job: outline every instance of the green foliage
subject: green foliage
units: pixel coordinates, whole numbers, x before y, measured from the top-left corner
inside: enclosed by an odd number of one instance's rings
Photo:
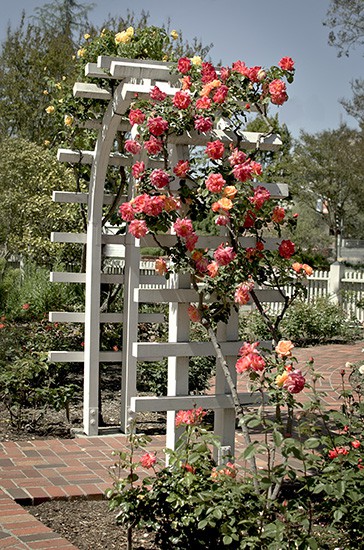
[[[303,406],[287,395],[288,400],[279,398],[280,390],[269,389],[270,399],[282,408],[286,405],[300,414],[295,416],[294,430],[289,433],[280,416],[272,416],[271,408],[245,414],[243,424],[249,429],[259,429],[266,437],[252,441],[235,463],[228,461],[217,467],[213,454],[220,449],[219,441],[202,425],[204,411],[197,409],[177,413],[176,424],[185,428],[174,451],[167,449],[168,466],[162,464],[155,453],[149,452],[138,458],[136,452],[146,448],[151,439],[130,433],[130,452],[115,453],[117,459],[112,469],[113,487],[106,492],[112,510],[117,511],[116,520],[130,532],[134,528],[144,528],[154,533],[157,546],[163,550],[200,548],[269,550],[314,549],[333,550],[337,548],[362,548],[364,544],[362,513],[364,501],[363,431],[364,410],[362,401],[364,365],[352,365],[343,375],[343,387],[340,397],[341,408],[329,411],[322,406],[320,393],[316,390],[317,375],[312,362],[307,365],[312,381],[310,400]],[[243,465],[251,458],[259,455],[261,467],[255,472]],[[353,385],[349,391],[344,384],[346,375]],[[153,470],[144,480],[141,468]]]
[[[84,288],[80,285],[69,285],[61,283],[52,283],[49,279],[49,271],[45,268],[40,267],[33,264],[27,264],[23,270],[17,269],[9,269],[5,271],[2,281],[0,281],[0,300],[2,296],[0,304],[0,311],[4,312],[8,319],[17,319],[21,320],[32,319],[41,319],[52,310],[66,309],[70,310],[79,308],[84,301]]]
[[[280,326],[280,330],[285,337],[292,340],[298,345],[320,344],[327,343],[333,340],[351,341],[362,337],[362,331],[357,323],[351,321],[344,310],[338,305],[334,303],[328,298],[321,298],[311,302],[298,299],[288,309]],[[248,341],[261,340],[266,340],[271,338],[265,322],[259,312],[253,311],[241,317],[240,329],[242,338]]]
[[[76,256],[71,246],[50,243],[50,231],[72,231],[80,227],[79,211],[76,205],[63,205],[52,202],[52,190],[75,190],[75,184],[72,172],[60,164],[51,153],[36,145],[20,138],[8,138],[0,142],[0,199],[2,207],[0,213],[0,245],[7,257],[12,254],[36,261],[38,265],[51,265],[62,260],[62,255],[69,260]]]
[[[37,422],[41,419],[48,407],[58,410],[64,409],[68,411],[69,403],[76,390],[76,385],[66,383],[67,368],[49,363],[45,354],[38,352],[33,352],[27,356],[3,364],[0,373],[0,398],[9,412],[11,424],[18,429],[26,427],[30,431],[36,429]],[[25,409],[32,409],[31,417],[25,414]]]

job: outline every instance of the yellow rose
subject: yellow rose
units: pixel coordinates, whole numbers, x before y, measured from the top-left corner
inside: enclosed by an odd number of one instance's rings
[[[80,48],[77,53],[77,56],[81,58],[84,57],[85,53],[86,53],[86,49],[84,48]]]
[[[50,145],[50,141],[48,140],[44,140],[44,144],[45,146],[49,146]]]
[[[65,115],[64,120],[64,124],[67,126],[71,126],[73,124],[74,118],[72,115]]]
[[[133,27],[130,27],[125,31],[120,32],[115,35],[115,40],[116,44],[123,43],[125,44],[131,42],[132,38],[134,34],[134,30]]]
[[[86,33],[85,35],[84,33],[84,39],[87,40],[90,38],[90,34]]]
[[[202,64],[202,60],[200,56],[195,56],[191,58],[191,63],[196,66],[201,66]]]
[[[166,54],[164,55],[162,60],[166,62],[166,60],[167,62],[169,58],[168,54]]]
[[[61,87],[61,83],[57,83],[56,82],[55,87],[60,90],[62,86]]]
[[[55,110],[55,107],[51,105],[49,106],[44,110],[49,114],[53,114]]]
[[[62,81],[65,81],[67,77],[66,76],[62,76]]]
[[[176,30],[172,30],[170,34],[174,41],[175,40],[179,37],[177,36],[179,36]]]
[[[43,90],[43,95],[49,95],[49,92],[47,90]]]
[[[276,379],[275,380],[277,386],[282,387],[284,383],[288,377],[289,374],[288,371],[284,371],[281,375],[277,375]]]

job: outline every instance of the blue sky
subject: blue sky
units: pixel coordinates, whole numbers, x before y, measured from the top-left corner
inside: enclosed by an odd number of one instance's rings
[[[108,15],[124,14],[128,8],[137,15],[144,9],[150,13],[150,24],[160,25],[170,20],[172,29],[181,30],[185,38],[190,40],[196,36],[205,44],[214,44],[210,54],[213,61],[228,65],[240,58],[249,65],[269,66],[277,63],[283,55],[292,57],[296,64],[296,80],[288,89],[290,100],[279,109],[280,120],[286,123],[294,137],[298,137],[300,129],[312,133],[335,128],[343,121],[356,128],[356,121],[347,115],[338,100],[342,97],[351,98],[350,80],[363,76],[363,52],[353,51],[349,57],[338,58],[336,50],[327,44],[328,29],[322,25],[329,5],[329,0],[260,0],[256,2],[245,0],[133,0],[133,2],[122,0],[95,0],[96,5],[89,15],[89,20],[100,26]],[[30,16],[35,7],[44,5],[51,0],[14,0],[2,6],[2,15],[0,23],[0,40],[4,40],[8,22],[15,28],[19,22],[22,9]]]

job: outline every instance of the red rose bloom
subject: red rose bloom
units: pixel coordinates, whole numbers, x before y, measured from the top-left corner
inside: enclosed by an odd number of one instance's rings
[[[190,59],[186,57],[183,57],[178,60],[177,68],[179,72],[183,74],[187,74],[190,70],[192,66],[191,60]]]
[[[209,158],[215,160],[220,159],[223,157],[224,151],[224,144],[219,140],[215,140],[217,141],[209,142],[208,141],[207,146],[205,151]]]
[[[187,109],[191,102],[191,98],[189,92],[180,90],[181,91],[177,91],[173,98],[173,105],[179,109]]]
[[[282,240],[282,241],[279,246],[278,251],[280,256],[286,259],[289,259],[295,252],[295,245],[292,241],[288,240]]]
[[[160,136],[167,131],[168,127],[168,122],[161,117],[162,116],[156,116],[158,117],[150,118],[148,119],[147,124],[150,133],[156,137]]]
[[[283,57],[279,62],[279,66],[284,70],[291,71],[294,69],[294,62],[291,57]]]

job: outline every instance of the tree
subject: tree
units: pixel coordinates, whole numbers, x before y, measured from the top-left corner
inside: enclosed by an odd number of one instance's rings
[[[355,48],[357,45],[364,46],[364,4],[362,0],[332,0],[327,14],[327,18],[323,23],[332,29],[329,34],[329,44],[337,47],[339,51],[338,56],[347,55],[348,57],[350,49]]]
[[[7,31],[7,37],[2,46],[0,57],[0,136],[20,137],[41,144],[46,140],[52,141],[58,130],[48,116],[45,110],[49,102],[46,89],[47,77],[51,76],[55,82],[61,83],[68,79],[73,83],[75,71],[72,59],[73,49],[73,44],[70,36],[45,32],[37,26],[25,24],[24,13],[19,27],[14,31],[9,27]]]
[[[45,265],[49,267],[57,261],[63,261],[62,251],[66,251],[65,245],[55,245],[50,242],[50,231],[71,231],[79,228],[79,216],[77,208],[72,205],[61,205],[52,202],[52,190],[69,190],[75,188],[73,173],[57,162],[52,153],[37,145],[20,138],[8,138],[0,142],[0,243],[1,255],[6,258],[12,255],[17,255],[35,262],[39,265]],[[67,260],[71,250],[67,247]]]
[[[330,7],[327,13],[327,18],[323,24],[331,28],[329,35],[329,44],[337,48],[339,58],[343,55],[349,56],[350,50],[364,45],[364,4],[362,0],[332,0]],[[352,80],[351,85],[353,96],[351,100],[343,99],[340,101],[349,115],[354,117],[362,127],[364,123],[364,80],[360,78]]]
[[[291,166],[290,185],[293,194],[298,200],[316,213],[328,228],[329,232],[334,238],[334,259],[338,256],[339,238],[364,238],[364,206],[363,187],[364,183],[363,168],[363,150],[364,146],[363,133],[343,124],[336,130],[328,130],[313,135],[302,131],[295,149]]]
[[[75,0],[54,0],[54,1],[43,5],[42,7],[35,8],[35,15],[33,17],[37,25],[46,32],[50,33],[55,31],[59,34],[67,36],[74,36],[78,39],[87,22],[88,13],[96,4],[88,4],[80,3]]]

